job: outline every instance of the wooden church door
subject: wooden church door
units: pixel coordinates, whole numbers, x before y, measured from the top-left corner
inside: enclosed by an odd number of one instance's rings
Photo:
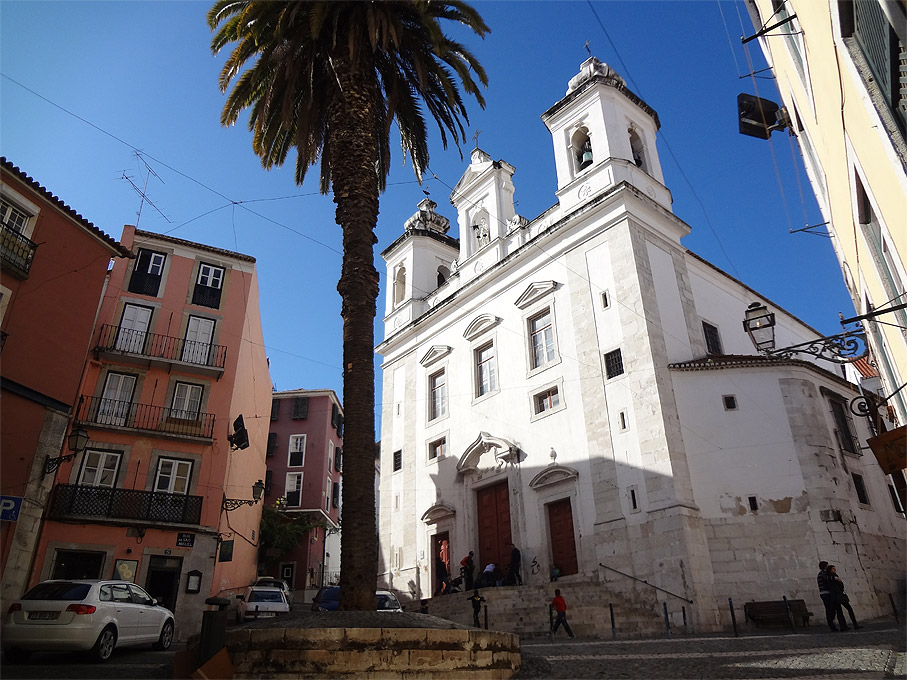
[[[551,547],[551,555],[553,564],[557,566],[561,575],[576,574],[578,570],[575,542],[574,526],[570,499],[566,498],[548,505],[548,519]]]
[[[490,561],[499,566],[502,572],[506,572],[506,567],[509,562],[510,554],[506,547],[511,541],[511,534],[509,492],[508,483],[505,481],[498,484],[478,490],[477,495],[478,526],[479,536],[478,554],[480,562],[477,566],[479,573]]]

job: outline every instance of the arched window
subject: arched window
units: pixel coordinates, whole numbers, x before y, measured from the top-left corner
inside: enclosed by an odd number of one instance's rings
[[[394,278],[394,304],[395,306],[399,304],[405,299],[406,277],[405,267],[401,265],[397,269]]]
[[[442,265],[438,267],[437,274],[437,285],[440,286],[446,282],[450,276],[450,271],[447,266]]]
[[[594,160],[592,144],[586,127],[580,127],[574,133],[571,139],[571,147],[574,153],[575,167],[577,173],[592,165]]]
[[[643,142],[637,132],[632,127],[628,130],[632,156],[633,160],[638,167],[645,172],[649,172],[646,161]]]

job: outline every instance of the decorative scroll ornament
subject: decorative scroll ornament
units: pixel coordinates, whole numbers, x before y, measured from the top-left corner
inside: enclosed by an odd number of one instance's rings
[[[836,363],[850,363],[866,355],[868,350],[865,332],[862,327],[855,330],[845,332],[837,335],[820,338],[803,343],[767,352],[769,356],[781,358],[795,358],[795,354],[807,354]]]

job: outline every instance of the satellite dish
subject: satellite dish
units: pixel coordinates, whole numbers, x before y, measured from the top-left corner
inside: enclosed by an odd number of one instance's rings
[[[233,433],[228,435],[228,441],[230,442],[232,450],[239,450],[248,448],[250,443],[248,433],[244,425],[243,417],[241,414],[233,421]]]

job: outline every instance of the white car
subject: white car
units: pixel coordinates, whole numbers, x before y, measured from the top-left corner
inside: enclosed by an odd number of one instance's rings
[[[281,588],[260,586],[253,585],[246,588],[244,594],[237,596],[240,600],[237,610],[236,619],[240,623],[258,618],[270,617],[289,612],[290,607]]]
[[[39,583],[10,605],[2,626],[2,646],[5,659],[13,662],[24,661],[33,651],[89,651],[96,662],[109,659],[115,647],[151,643],[156,649],[167,650],[173,641],[174,619],[172,612],[161,606],[140,587],[127,581],[76,580],[52,580]]]
[[[293,605],[293,593],[290,589],[288,584],[283,580],[272,577],[259,577],[253,585],[256,586],[275,587],[279,588],[283,591],[288,604]]]

